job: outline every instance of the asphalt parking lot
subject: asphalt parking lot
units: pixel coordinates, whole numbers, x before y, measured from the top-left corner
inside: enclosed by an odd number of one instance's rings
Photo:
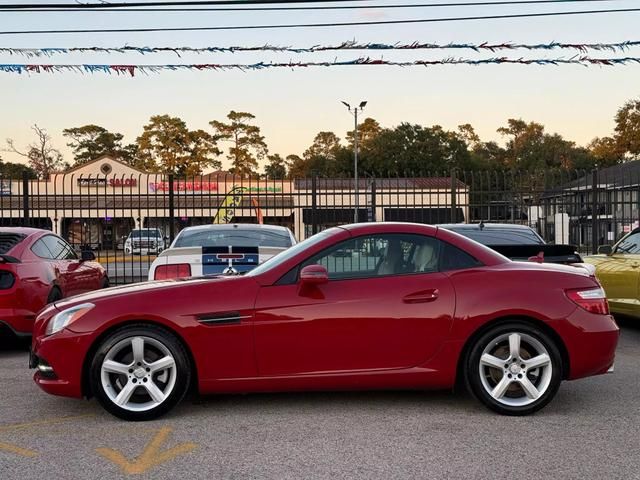
[[[27,367],[27,352],[14,346],[0,349],[0,479],[56,478],[63,479],[139,477],[143,478],[291,478],[400,478],[635,479],[640,479],[640,326],[625,321],[614,374],[565,383],[554,401],[535,416],[520,418],[500,417],[486,410],[466,395],[446,392],[390,392],[230,395],[188,400],[169,415],[155,422],[128,424],[105,413],[96,402],[52,397],[38,390]]]

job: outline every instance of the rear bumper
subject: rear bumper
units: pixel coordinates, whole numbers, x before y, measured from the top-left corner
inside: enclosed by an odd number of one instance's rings
[[[23,337],[32,335],[34,325],[36,316],[35,313],[24,310],[20,310],[9,308],[0,308],[0,323],[9,328],[17,336]]]
[[[40,337],[34,340],[30,357],[30,367],[38,369],[34,375],[34,381],[41,389],[50,394],[71,397],[81,398],[83,394],[82,387],[82,377],[84,360],[91,343],[90,334],[83,335],[65,330],[48,337]],[[45,366],[51,368],[41,368]]]
[[[611,315],[598,315],[590,313],[578,308],[567,318],[567,322],[559,326],[560,334],[564,340],[568,352],[570,368],[568,376],[569,380],[608,373],[612,369],[615,359],[615,352],[619,338],[619,329]]]

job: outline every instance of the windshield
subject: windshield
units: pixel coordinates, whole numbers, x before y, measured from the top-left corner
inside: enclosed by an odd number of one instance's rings
[[[538,236],[536,232],[528,228],[486,228],[482,229],[476,228],[455,228],[446,227],[450,230],[473,240],[484,245],[490,246],[515,245],[543,245],[544,241]]]
[[[253,276],[258,275],[277,267],[295,256],[301,252],[319,243],[336,232],[339,228],[332,228],[314,235],[273,257],[246,274],[248,276]]]
[[[157,230],[133,230],[129,235],[130,238],[147,238],[151,237],[160,238],[161,236],[159,231]]]
[[[291,246],[292,242],[290,234],[286,230],[282,230],[231,228],[226,229],[212,228],[210,229],[202,229],[191,231],[184,231],[177,237],[173,248],[180,247],[192,247],[196,246],[209,247],[225,246],[250,247],[276,247],[287,248]]]

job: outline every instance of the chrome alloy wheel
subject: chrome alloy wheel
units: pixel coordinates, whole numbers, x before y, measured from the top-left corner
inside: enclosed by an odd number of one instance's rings
[[[504,405],[515,407],[520,407],[530,405],[544,395],[551,383],[553,368],[550,354],[541,342],[526,333],[515,332],[500,335],[490,342],[480,356],[479,369],[481,383],[488,394],[496,401]]]
[[[176,361],[167,347],[158,340],[144,336],[134,336],[120,341],[108,351],[101,365],[100,374],[103,390],[111,401],[116,405],[128,411],[139,412],[150,410],[161,404],[169,397],[175,386],[177,373]]]

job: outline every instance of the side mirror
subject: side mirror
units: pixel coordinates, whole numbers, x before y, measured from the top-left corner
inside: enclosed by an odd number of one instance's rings
[[[597,250],[598,254],[611,255],[613,252],[613,250],[611,246],[609,245],[600,245]]]
[[[300,273],[300,283],[308,285],[319,285],[328,283],[329,279],[328,271],[324,266],[315,264],[317,265],[309,265],[303,268]]]
[[[96,257],[93,251],[89,250],[82,250],[81,253],[81,261],[93,261],[97,258]]]

